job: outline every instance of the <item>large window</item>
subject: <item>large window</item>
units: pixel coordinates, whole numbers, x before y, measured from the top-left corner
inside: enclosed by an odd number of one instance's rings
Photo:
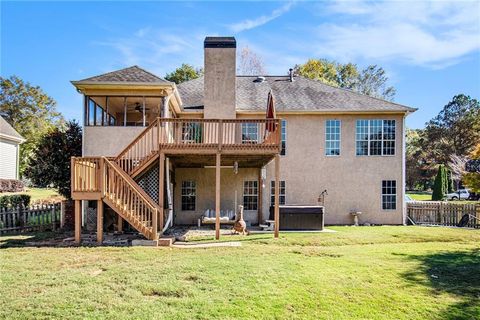
[[[250,181],[244,181],[243,196],[243,200],[244,210],[257,210],[258,206],[258,181],[254,180]]]
[[[258,124],[256,123],[242,123],[242,143],[257,143],[258,141]]]
[[[280,181],[279,196],[279,203],[280,205],[284,205],[286,202],[286,196],[285,181]],[[271,182],[271,206],[274,206],[275,202],[275,182],[273,179]]]
[[[182,181],[181,192],[181,203],[182,211],[194,211],[196,206],[195,207],[196,201],[196,182],[194,181]]]
[[[395,210],[396,208],[396,180],[383,180],[382,183],[382,209],[385,210]]]
[[[326,120],[325,145],[325,154],[328,156],[336,156],[340,155],[341,128],[341,124],[340,120]]]
[[[282,119],[281,122],[281,150],[280,155],[286,155],[286,139],[287,121]]]
[[[372,120],[356,120],[356,154],[368,156],[377,155],[395,155],[395,120],[381,120],[376,119]]]

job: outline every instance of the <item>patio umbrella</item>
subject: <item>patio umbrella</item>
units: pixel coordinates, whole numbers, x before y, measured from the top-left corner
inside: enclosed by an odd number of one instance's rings
[[[274,99],[272,91],[271,89],[268,94],[267,102],[266,117],[267,120],[271,120],[276,119],[276,114],[274,100]],[[267,121],[265,136],[266,134],[267,136],[267,132],[274,132],[276,129],[276,125],[274,121]]]

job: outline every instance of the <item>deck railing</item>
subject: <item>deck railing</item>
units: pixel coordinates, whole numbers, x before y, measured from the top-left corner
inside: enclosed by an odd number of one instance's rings
[[[168,149],[189,148],[196,149],[213,147],[244,150],[247,149],[280,149],[280,133],[281,131],[279,119],[193,119],[159,118],[160,128],[160,149]]]
[[[71,187],[72,191],[77,192],[101,192],[100,186],[101,176],[100,167],[101,157],[72,157],[71,160],[72,175],[71,176]]]
[[[159,118],[157,118],[115,158],[115,162],[126,172],[130,174],[143,163],[152,157],[159,149],[159,139],[160,133]]]
[[[127,221],[149,238],[156,238],[157,230],[158,209],[154,201],[135,183],[133,179],[124,172],[114,163],[104,158],[105,177],[104,184],[104,193],[105,199],[109,205],[116,208]]]

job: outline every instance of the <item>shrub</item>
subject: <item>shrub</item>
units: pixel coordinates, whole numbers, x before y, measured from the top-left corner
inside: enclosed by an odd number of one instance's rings
[[[22,207],[27,207],[30,205],[31,197],[30,195],[23,194],[20,194],[16,195],[8,195],[0,196],[0,208],[17,207],[21,206]]]
[[[0,192],[20,192],[24,190],[24,184],[22,181],[13,179],[0,179]]]

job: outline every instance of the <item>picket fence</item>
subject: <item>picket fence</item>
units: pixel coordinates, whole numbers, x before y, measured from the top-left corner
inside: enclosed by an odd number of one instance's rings
[[[450,226],[457,226],[460,221],[465,214],[469,215],[470,219],[466,227],[475,228],[480,228],[480,203],[467,203],[463,204],[444,202],[416,201],[407,203],[407,216],[416,224]]]
[[[17,233],[33,231],[55,230],[60,227],[62,216],[62,207],[60,203],[54,203],[56,204],[38,205],[25,208],[24,207],[8,208],[0,208],[0,234],[13,233]]]

